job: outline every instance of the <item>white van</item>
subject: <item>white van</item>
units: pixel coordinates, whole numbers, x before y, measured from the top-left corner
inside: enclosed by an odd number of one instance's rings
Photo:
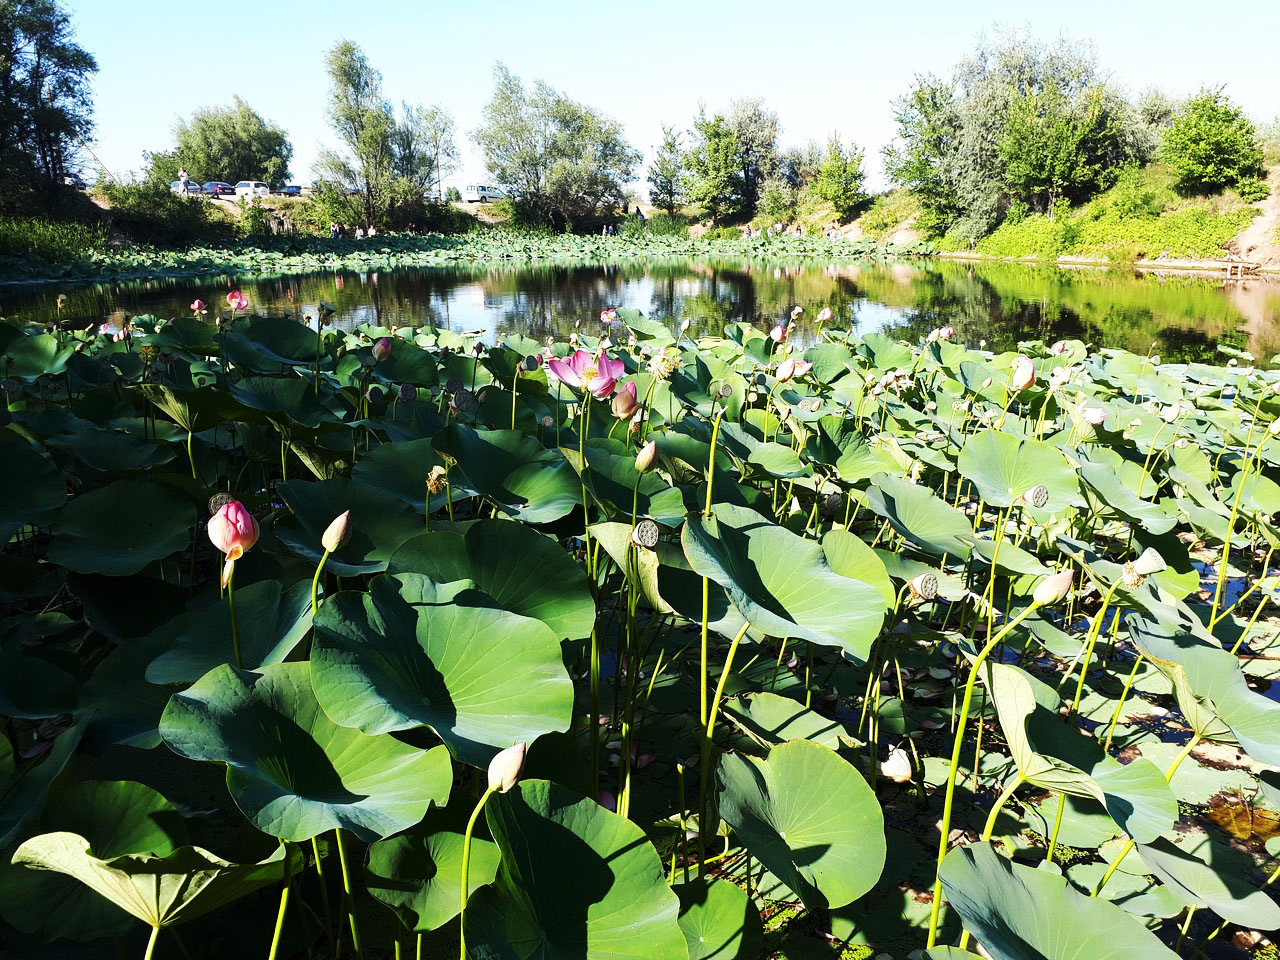
[[[505,194],[499,187],[482,185],[467,185],[462,192],[463,201],[474,203],[486,203],[492,200],[505,198]]]
[[[240,181],[234,187],[236,197],[265,197],[269,195],[270,191],[267,183],[256,181]]]

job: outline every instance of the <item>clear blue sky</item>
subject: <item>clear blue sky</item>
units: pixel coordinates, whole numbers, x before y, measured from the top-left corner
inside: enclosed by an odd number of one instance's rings
[[[701,101],[714,111],[736,96],[762,96],[781,116],[784,145],[825,138],[832,130],[865,146],[874,182],[879,183],[879,149],[894,135],[890,104],[919,71],[943,73],[972,49],[979,34],[1004,26],[1026,28],[1047,40],[1062,34],[1094,43],[1102,68],[1131,92],[1154,84],[1177,96],[1220,83],[1258,121],[1280,114],[1275,45],[1280,34],[1280,0],[1249,0],[1228,4],[1083,0],[1050,6],[1003,0],[899,0],[895,2],[759,2],[755,0],[622,3],[545,0],[541,3],[314,0],[227,0],[187,4],[149,0],[64,0],[80,43],[96,56],[97,153],[116,176],[142,167],[142,150],[169,146],[174,122],[201,106],[227,103],[238,93],[265,117],[287,128],[295,148],[293,180],[306,183],[319,144],[327,139],[323,54],[343,37],[359,43],[384,76],[384,92],[393,100],[439,104],[455,116],[464,161],[455,185],[484,179],[483,160],[466,135],[479,123],[498,59],[526,81],[538,78],[620,120],[633,144],[650,157],[665,121],[686,130]]]

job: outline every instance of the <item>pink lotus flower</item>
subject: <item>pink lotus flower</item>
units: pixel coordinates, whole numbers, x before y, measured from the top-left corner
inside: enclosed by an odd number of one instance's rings
[[[939,329],[939,339],[944,340],[950,340],[954,335],[954,327],[949,325]]]
[[[833,316],[833,312],[830,307],[825,307],[816,315],[816,320],[819,324],[827,322],[831,320]]]
[[[787,327],[780,323],[770,329],[769,337],[776,343],[780,343],[786,339],[788,331]]]
[[[616,378],[624,372],[624,364],[619,360],[614,360],[602,353],[594,358],[584,350],[579,349],[567,360],[556,358],[549,361],[547,365],[550,372],[558,379],[571,387],[589,392],[598,399],[605,399],[611,395],[616,385]]]
[[[801,359],[796,359],[794,362],[794,373],[795,377],[802,377],[812,369],[812,363]]]
[[[249,299],[239,291],[235,291],[228,294],[226,300],[233,312],[245,310],[249,307],[250,303]]]
[[[1030,387],[1035,381],[1036,377],[1034,365],[1030,359],[1024,356],[1019,356],[1014,360],[1010,380],[1010,384],[1014,390],[1020,392]]]
[[[232,501],[221,507],[208,523],[207,531],[212,544],[227,557],[221,574],[221,583],[224,588],[228,585],[235,561],[256,543],[259,536],[259,528],[256,520],[240,501]]]
[[[1080,417],[1086,422],[1094,426],[1099,426],[1106,420],[1107,414],[1106,408],[1098,407],[1090,407],[1082,404],[1079,410]]]
[[[612,400],[612,412],[614,417],[621,420],[630,418],[636,411],[638,404],[636,383],[631,380],[616,392]]]
[[[380,363],[386,359],[391,353],[391,344],[389,338],[383,337],[376,342],[372,348],[372,355],[375,361]]]
[[[1068,344],[1064,341],[1060,340],[1060,341],[1055,342],[1051,348],[1051,353],[1055,355],[1062,355],[1066,353],[1068,349]]]
[[[606,325],[612,324],[617,319],[617,312],[616,308],[610,308],[601,312],[600,317],[602,323]]]
[[[191,303],[190,308],[194,313],[200,313],[204,311],[206,306],[204,302],[200,299],[197,299]]]

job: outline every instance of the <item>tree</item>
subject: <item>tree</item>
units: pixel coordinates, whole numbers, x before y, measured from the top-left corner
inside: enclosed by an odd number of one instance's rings
[[[865,152],[853,144],[846,150],[835,135],[829,139],[826,158],[821,164],[811,186],[814,195],[830,204],[842,220],[849,220],[869,198],[864,189],[865,173],[863,166]]]
[[[954,86],[931,75],[917,76],[911,91],[893,102],[894,118],[898,128],[898,138],[884,149],[883,156],[887,176],[892,181],[910,190],[919,199],[922,209],[920,224],[928,232],[942,234],[963,214],[965,206],[960,196],[954,165],[963,123]]]
[[[715,220],[726,214],[739,211],[742,207],[741,172],[737,139],[730,125],[722,115],[707,116],[702,108],[690,133],[693,144],[683,159],[688,172],[684,181],[685,194],[689,201],[703,208],[707,215]]]
[[[1263,152],[1253,123],[1219,90],[1204,90],[1186,102],[1164,134],[1159,155],[1175,174],[1177,187],[1186,192],[1213,192],[1259,175],[1262,171]]]
[[[573,100],[539,80],[528,93],[520,79],[500,63],[495,66],[494,94],[484,108],[484,123],[471,134],[484,153],[488,175],[510,192],[523,216],[534,221],[570,225],[622,204],[625,194],[624,190],[642,156],[626,141],[621,125],[594,109]]]
[[[62,187],[64,175],[74,170],[78,148],[93,134],[92,101],[88,82],[98,68],[94,57],[74,42],[69,18],[56,0],[0,0],[0,181],[5,184],[0,207],[16,207],[39,198],[48,200]]]
[[[243,180],[263,180],[276,189],[287,181],[293,148],[284,129],[265,120],[240,98],[235,96],[233,106],[200,109],[193,114],[189,122],[179,122],[175,130],[176,147],[171,154],[149,156],[154,169],[161,156],[166,158],[160,165],[167,172],[160,182],[169,183],[176,178],[176,169],[168,176],[168,167],[174,164],[184,166],[194,182],[217,179],[233,183]]]
[[[672,127],[663,124],[663,140],[648,171],[647,181],[650,185],[649,198],[653,205],[673,215],[684,202],[682,182],[685,168],[679,133]]]
[[[394,175],[425,195],[434,192],[438,199],[443,199],[442,181],[458,169],[459,155],[455,139],[454,120],[448,112],[437,106],[412,106],[406,103],[401,106],[403,119],[394,129],[392,166]]]
[[[737,162],[740,172],[740,187],[743,210],[750,215],[755,212],[761,184],[776,173],[778,165],[778,139],[780,127],[777,113],[766,108],[761,98],[746,98],[731,101],[728,125],[734,136],[737,147]]]

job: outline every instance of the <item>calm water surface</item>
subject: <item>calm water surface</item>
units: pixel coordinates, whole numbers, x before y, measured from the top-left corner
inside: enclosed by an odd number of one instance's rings
[[[1261,362],[1280,352],[1280,282],[1258,279],[1239,281],[1106,270],[1090,271],[1004,264],[933,262],[895,264],[678,260],[631,262],[615,266],[515,265],[409,269],[374,273],[331,272],[261,278],[168,279],[82,285],[0,286],[0,315],[83,326],[132,315],[182,316],[196,297],[223,309],[229,289],[247,293],[252,312],[308,314],[323,300],[337,307],[337,324],[434,325],[459,330],[484,330],[486,339],[514,331],[536,337],[565,336],[580,322],[588,330],[607,306],[632,307],[675,324],[690,317],[695,333],[718,333],[725,323],[745,320],[766,328],[799,304],[810,319],[825,305],[861,333],[878,331],[913,340],[937,326],[951,324],[966,343],[985,340],[991,349],[1011,349],[1021,340],[1077,337],[1100,346],[1159,353],[1169,360],[1223,361],[1218,345],[1249,349]],[[59,293],[67,296],[61,311],[56,304]]]

